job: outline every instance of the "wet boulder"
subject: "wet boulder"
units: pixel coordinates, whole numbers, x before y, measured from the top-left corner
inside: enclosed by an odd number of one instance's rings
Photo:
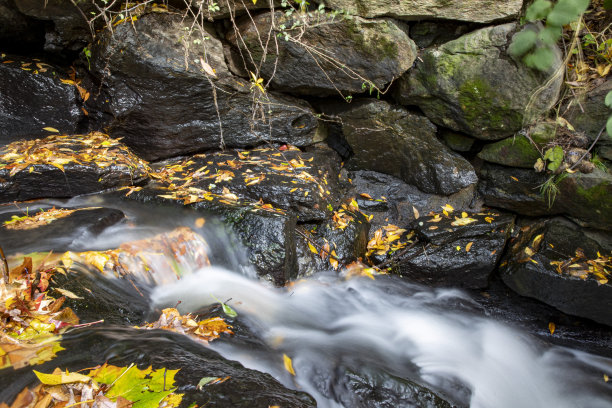
[[[13,0],[0,0],[0,48],[6,52],[23,52],[24,47],[32,47],[32,49],[42,49],[45,33],[44,25],[27,17],[20,12],[15,5]]]
[[[319,271],[338,270],[361,258],[365,255],[370,227],[367,217],[361,212],[344,204],[333,213],[333,215],[327,222],[319,224],[306,224],[297,226],[297,232],[296,236],[299,277],[305,277]]]
[[[50,136],[46,138],[12,143],[0,148],[0,202],[21,201],[37,198],[72,197],[83,194],[96,192],[112,188],[142,183],[148,179],[149,169],[148,164],[132,154],[128,148],[117,140],[98,132],[85,135],[64,135]]]
[[[471,185],[454,194],[447,196],[425,193],[414,186],[407,184],[396,177],[372,171],[361,170],[350,173],[352,188],[349,194],[354,196],[361,211],[372,217],[370,221],[373,231],[387,224],[408,225],[415,219],[416,214],[426,214],[432,211],[440,211],[441,207],[449,204],[458,211],[471,209],[475,193],[475,186]]]
[[[427,49],[422,56],[420,62],[399,81],[396,98],[402,104],[419,106],[431,121],[439,125],[485,140],[497,140],[511,135],[521,129],[524,123],[547,111],[556,103],[563,80],[563,74],[551,78],[556,69],[563,66],[559,55],[549,73],[542,73],[528,68],[520,62],[514,61],[505,52],[518,26],[513,23],[479,29],[437,47]]]
[[[362,100],[351,104],[349,109],[337,114],[342,120],[342,134],[355,153],[346,164],[350,169],[371,170],[395,176],[407,183],[416,186],[423,192],[442,195],[450,195],[475,183],[477,178],[473,168],[469,162],[446,147],[436,136],[436,127],[424,116],[410,112],[401,107],[392,105],[384,101],[372,100]]]
[[[92,12],[98,12],[94,5],[87,2],[78,2],[76,5],[68,1],[60,0],[49,0],[42,2],[35,0],[13,0],[18,10],[24,15],[33,19],[47,22],[46,29],[44,49],[48,52],[63,54],[67,52],[80,52],[89,42],[93,35],[85,16]]]
[[[361,93],[375,87],[381,89],[399,77],[411,67],[416,56],[416,47],[401,24],[391,19],[365,19],[358,17],[348,19],[316,13],[312,18],[305,15],[287,17],[281,12],[260,14],[252,18],[246,18],[238,23],[238,33],[230,32],[228,39],[235,49],[240,49],[244,55],[247,48],[253,60],[248,63],[257,66],[263,79],[270,80],[274,89],[291,93],[320,96],[342,93]],[[260,34],[271,31],[279,35],[277,51],[270,43],[266,54],[261,47]],[[300,35],[299,26],[307,24],[306,30]],[[243,61],[235,61],[233,65],[244,66]],[[290,29],[295,23],[299,29]],[[288,27],[279,31],[278,27]]]
[[[442,139],[448,147],[457,152],[469,152],[474,145],[475,139],[460,133],[448,130],[443,130],[439,132]]]
[[[500,267],[500,273],[505,284],[521,295],[537,299],[569,314],[587,318],[612,326],[612,316],[610,312],[612,305],[612,286],[609,282],[612,245],[610,235],[606,240],[581,229],[576,224],[559,217],[553,219],[530,223],[521,228],[521,233],[513,242]]]
[[[438,214],[430,216],[421,217],[413,224],[418,241],[416,245],[408,247],[393,258],[388,258],[387,262],[398,269],[400,274],[414,281],[431,286],[444,286],[468,288],[487,288],[490,276],[500,260],[511,229],[514,223],[514,215],[490,211],[478,213],[451,213],[447,216]]]
[[[260,145],[267,141],[289,143],[299,146],[311,145],[316,137],[317,120],[306,102],[294,98],[263,92],[257,87],[251,87],[248,81],[233,76],[227,68],[221,41],[216,38],[212,27],[205,26],[204,41],[197,31],[186,38],[185,23],[178,14],[153,12],[139,17],[137,21],[117,25],[111,33],[106,31],[92,49],[91,70],[103,86],[99,97],[92,96],[88,102],[91,110],[104,112],[99,127],[108,122],[110,135],[119,137],[139,155],[149,161],[224,147],[239,147]]]
[[[6,254],[10,254],[18,252],[29,252],[46,250],[63,251],[97,235],[107,228],[123,220],[125,216],[121,210],[101,207],[69,208],[55,208],[45,204],[38,206],[29,204],[24,212],[7,212],[0,215],[0,236],[2,236],[2,247]]]
[[[368,18],[384,16],[388,16],[408,21],[431,20],[455,20],[480,23],[490,23],[494,21],[515,19],[519,14],[523,5],[522,0],[512,0],[504,2],[485,0],[474,0],[470,1],[456,0],[445,1],[433,0],[418,1],[400,0],[390,3],[385,0],[372,0],[368,1],[354,0],[328,0],[324,3],[329,7],[336,10],[345,10],[352,14]]]
[[[551,175],[536,172],[531,170],[499,166],[485,163],[480,170],[480,181],[478,189],[483,198],[486,205],[506,209],[521,214],[531,216],[566,214],[574,219],[582,226],[606,230],[612,229],[612,175],[597,169],[588,174],[578,173],[563,175],[560,179],[551,179]]]
[[[6,55],[0,59],[0,94],[2,98],[0,105],[0,146],[22,139],[32,139],[45,136],[49,134],[45,127],[53,128],[66,133],[77,133],[85,116],[81,108],[82,104],[77,88],[72,84],[62,82],[62,79],[68,79],[68,75],[59,68],[36,59],[25,59]]]

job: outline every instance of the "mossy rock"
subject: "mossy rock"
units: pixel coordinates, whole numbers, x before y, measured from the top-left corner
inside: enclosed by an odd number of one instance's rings
[[[465,135],[456,132],[450,131],[441,131],[440,134],[442,138],[448,147],[455,151],[460,152],[469,152],[474,144],[475,139]]]
[[[532,168],[537,159],[541,157],[539,151],[529,139],[521,134],[516,136],[507,138],[497,142],[486,145],[478,155],[478,157],[486,161],[513,167]]]
[[[523,5],[523,0],[509,0],[505,1],[493,0],[421,0],[417,1],[411,0],[397,0],[393,1],[383,0],[326,0],[325,5],[336,10],[345,10],[354,15],[369,18],[384,16],[389,16],[400,19],[412,21],[431,20],[455,20],[468,22],[489,23],[502,20],[515,19],[519,14]],[[317,3],[323,2],[318,0]]]
[[[401,78],[395,96],[400,103],[419,106],[431,121],[439,125],[468,134],[483,140],[498,140],[512,135],[538,116],[546,112],[556,103],[564,76],[551,77],[556,69],[562,66],[560,52],[550,73],[543,73],[529,69],[521,63],[512,60],[505,52],[517,25],[510,23],[477,30],[440,46],[427,49],[419,62],[408,74]]]

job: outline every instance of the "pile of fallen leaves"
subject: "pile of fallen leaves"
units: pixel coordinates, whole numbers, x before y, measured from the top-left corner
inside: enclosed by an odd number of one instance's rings
[[[41,210],[34,215],[30,215],[26,214],[22,216],[13,215],[11,219],[4,222],[4,228],[12,230],[25,230],[32,229],[49,224],[54,221],[68,216],[75,212],[77,209],[57,209],[54,207],[47,210]],[[78,210],[83,210],[94,209],[94,207],[87,208],[82,208]]]
[[[115,408],[137,408],[176,407],[181,403],[183,395],[175,393],[174,378],[179,370],[155,369],[151,367],[140,369],[133,364],[127,367],[121,367],[105,364],[84,373],[63,371],[58,368],[51,374],[33,371],[41,383],[32,389],[24,388],[9,408],[33,407],[38,408],[65,408],[77,406],[82,407]],[[8,408],[7,404],[1,403],[0,408]]]
[[[169,191],[158,196],[162,198],[182,201],[186,205],[206,201],[217,201],[224,204],[247,206],[257,209],[284,214],[285,210],[276,208],[260,199],[256,200],[240,192],[230,190],[232,180],[242,180],[244,186],[249,187],[259,184],[273,176],[281,177],[279,184],[302,184],[289,189],[288,194],[305,197],[312,193],[322,198],[331,194],[327,187],[327,174],[313,175],[307,171],[314,168],[308,164],[313,161],[315,157],[303,158],[298,147],[284,145],[281,149],[263,148],[246,151],[232,151],[217,153],[196,155],[184,160],[174,161],[159,168],[150,176],[157,180],[158,187]],[[126,196],[136,190],[130,189]]]
[[[158,320],[152,323],[144,325],[140,328],[149,330],[156,329],[167,330],[186,335],[200,342],[207,344],[211,341],[219,338],[221,334],[233,335],[232,327],[227,324],[223,318],[219,317],[208,318],[197,322],[197,316],[185,315],[181,315],[176,308],[168,308],[163,310]]]
[[[392,224],[389,224],[375,231],[373,238],[368,243],[366,256],[391,254],[405,247],[412,242],[411,239],[414,235],[414,230],[407,234],[404,234],[408,231]]]
[[[128,168],[134,178],[139,178],[149,174],[150,169],[147,163],[130,152],[130,150],[118,140],[110,137],[100,132],[93,132],[86,135],[52,135],[42,139],[17,141],[0,148],[0,170],[8,170],[10,178],[21,171],[36,172],[36,166],[43,165],[51,165],[63,171],[66,164],[93,165],[100,169],[112,167],[121,167]]]
[[[59,270],[50,266],[43,261],[35,268],[31,257],[23,257],[23,263],[11,269],[9,273],[9,281],[0,283],[0,368],[11,366],[17,368],[41,363],[54,357],[56,352],[62,350],[58,342],[58,334],[79,323],[79,319],[70,308],[62,307],[66,296],[55,298],[48,294],[49,278]]]
[[[609,256],[601,255],[598,251],[597,258],[593,259],[587,258],[582,249],[578,248],[575,252],[575,256],[564,261],[551,261],[550,264],[555,267],[557,272],[560,274],[565,274],[582,279],[586,279],[590,277],[596,279],[599,285],[607,284],[612,274],[612,254]]]

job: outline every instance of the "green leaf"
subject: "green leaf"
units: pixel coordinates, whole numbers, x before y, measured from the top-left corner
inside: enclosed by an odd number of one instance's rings
[[[225,303],[221,303],[222,307],[223,310],[226,315],[232,318],[238,317],[237,316],[237,312],[232,308],[226,304]]]
[[[612,116],[610,116],[607,121],[606,126],[606,130],[609,136],[612,138]]]
[[[605,102],[604,102],[606,106],[612,109],[612,91],[609,91],[606,96],[605,98]]]
[[[155,408],[159,406],[162,400],[174,392],[174,377],[179,370],[169,370],[162,368],[155,370],[150,367],[140,371],[136,366],[124,367],[118,367],[110,365],[105,365],[98,369],[94,370],[89,373],[92,378],[98,382],[106,384],[110,386],[105,395],[113,401],[120,396],[134,403],[131,408]]]
[[[589,4],[589,0],[559,0],[559,2],[555,5],[553,9],[549,14],[546,21],[548,25],[553,25],[561,27],[574,21],[585,11]]]
[[[541,47],[543,48],[538,48],[534,51],[526,56],[524,59],[525,64],[529,67],[534,68],[541,71],[545,71],[549,70],[552,66],[555,60],[555,52],[551,48],[547,47]]]
[[[531,22],[543,19],[546,17],[552,8],[552,2],[545,0],[537,0],[527,8],[525,16],[526,20]]]
[[[548,26],[539,31],[539,38],[544,44],[555,45],[560,38],[562,34],[562,28],[557,26]]]
[[[612,10],[612,0],[604,0],[604,1],[603,5],[604,9],[608,10]]]
[[[549,161],[547,168],[552,171],[557,170],[562,163],[564,156],[564,152],[561,146],[555,146],[555,147],[547,149],[544,156],[544,159]]]
[[[537,32],[530,30],[525,30],[518,33],[514,36],[511,44],[508,51],[512,56],[519,57],[523,55],[533,48],[536,42],[537,38]]]
[[[198,383],[196,388],[199,390],[204,386],[209,383],[213,381],[218,379],[218,377],[203,377]]]

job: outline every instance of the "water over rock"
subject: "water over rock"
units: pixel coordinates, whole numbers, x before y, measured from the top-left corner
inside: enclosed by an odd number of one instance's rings
[[[333,9],[340,10],[345,10],[353,14],[369,18],[383,16],[389,16],[411,21],[416,21],[428,19],[457,20],[470,22],[487,23],[495,21],[513,19],[518,16],[523,5],[522,0],[512,0],[504,2],[485,0],[474,0],[470,1],[454,0],[447,1],[433,0],[398,0],[391,3],[385,0],[371,0],[367,1],[357,0],[328,0],[324,3]]]
[[[360,100],[349,105],[347,110],[337,113],[342,121],[342,133],[354,153],[347,164],[351,169],[371,170],[395,176],[427,193],[449,195],[477,182],[477,177],[469,162],[446,147],[436,136],[436,128],[425,116],[410,112],[401,107],[377,100]]]
[[[542,173],[537,173],[533,170],[506,167],[485,163],[480,170],[479,192],[483,197],[486,205],[502,208],[521,214],[531,216],[566,214],[575,219],[580,225],[599,229],[612,230],[612,175],[597,168],[590,174],[579,173],[569,174],[553,184],[554,186],[542,189],[550,176]]]
[[[556,103],[563,80],[563,74],[551,78],[551,74],[562,65],[559,55],[549,73],[542,73],[528,68],[523,64],[512,59],[506,54],[506,50],[516,29],[516,24],[510,23],[480,29],[437,47],[428,48],[422,56],[420,62],[399,81],[396,97],[401,104],[418,105],[434,123],[486,140],[497,140],[510,135],[522,128],[524,123],[547,111]]]
[[[108,121],[110,135],[119,137],[139,155],[148,161],[223,147],[239,147],[260,145],[266,141],[290,143],[301,147],[314,143],[317,120],[306,102],[290,97],[268,93],[264,94],[256,87],[250,87],[249,82],[231,74],[226,65],[222,43],[216,38],[212,27],[205,26],[204,41],[196,31],[188,37],[180,15],[168,13],[151,13],[140,16],[137,21],[117,25],[112,32],[105,33],[92,49],[91,68],[97,79],[102,82],[102,92],[98,97],[92,96],[89,102],[92,111],[102,111],[100,126]]]
[[[150,170],[148,164],[132,154],[128,148],[118,141],[98,132],[94,132],[88,135],[60,135],[34,140],[15,142],[0,148],[0,202],[23,201],[38,198],[61,198],[96,192],[116,187],[136,185],[146,181]]]
[[[66,133],[77,133],[80,129],[85,116],[81,109],[82,103],[76,87],[69,83],[64,83],[60,80],[69,78],[68,74],[58,67],[36,59],[25,59],[21,57],[7,55],[0,59],[0,94],[2,98],[0,105],[0,146],[21,139],[32,139],[45,136],[50,133],[42,128],[50,127]]]
[[[99,234],[108,227],[122,221],[125,217],[122,211],[114,208],[95,207],[73,208],[68,207],[56,209],[47,204],[38,205],[29,203],[21,212],[7,212],[0,214],[0,234],[2,238],[2,247],[7,255],[20,251],[25,253],[46,250],[62,251],[66,250],[71,246]]]
[[[531,297],[553,306],[566,313],[591,319],[612,326],[612,316],[610,312],[612,305],[612,286],[604,275],[595,271],[589,263],[598,258],[598,253],[605,257],[612,251],[612,241],[608,233],[608,240],[589,234],[568,220],[560,218],[530,222],[522,228],[519,236],[514,240],[500,268],[502,278],[508,286],[521,295]]]
[[[270,80],[272,88],[292,93],[321,96],[342,93],[360,93],[370,89],[370,84],[382,89],[411,67],[416,56],[416,47],[401,24],[391,19],[377,19],[369,20],[356,17],[349,19],[339,17],[333,18],[317,14],[313,17],[286,17],[280,12],[259,14],[252,19],[246,18],[238,23],[238,32],[231,32],[228,39],[235,48],[239,48],[246,55],[245,44],[254,61],[247,61],[248,67],[257,66],[263,79]],[[261,47],[260,36],[271,31],[273,36],[279,32],[278,47],[269,42],[266,55]],[[307,24],[305,31],[301,33],[301,26],[305,24],[300,18],[306,18]],[[287,26],[287,31],[277,31],[281,25]],[[244,66],[243,61],[235,61],[234,66]],[[283,39],[284,33],[292,37],[287,40]],[[295,23],[298,28],[291,28]]]

